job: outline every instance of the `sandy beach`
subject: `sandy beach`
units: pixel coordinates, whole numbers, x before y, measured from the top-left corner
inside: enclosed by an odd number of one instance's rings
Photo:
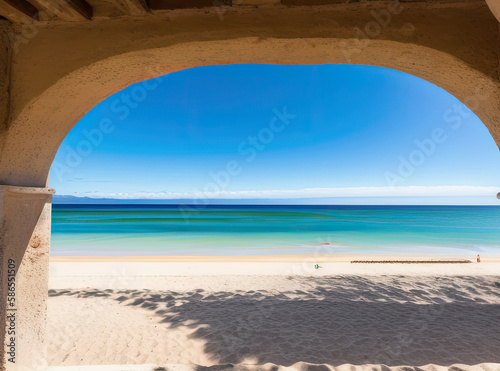
[[[51,258],[48,315],[49,365],[56,366],[99,365],[152,365],[150,370],[200,370],[212,366],[213,370],[233,369],[274,370],[500,370],[500,258],[484,257],[481,263],[457,264],[441,263],[419,264],[351,264],[360,257],[342,256],[327,258],[296,256],[292,257],[257,257],[252,259],[238,258],[141,258]],[[402,257],[364,256],[370,260],[394,259]],[[404,257],[409,260],[426,258],[441,259],[459,257]]]

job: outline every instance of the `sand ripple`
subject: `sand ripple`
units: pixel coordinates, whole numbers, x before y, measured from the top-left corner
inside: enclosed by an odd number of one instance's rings
[[[224,291],[227,276],[218,283],[211,277],[210,289],[205,289],[204,277],[199,277],[199,290],[186,291],[152,290],[51,290],[49,294],[49,361],[52,366],[90,364],[176,364],[209,366],[231,364],[231,369],[246,367],[269,370],[286,369],[315,371],[332,370],[390,370],[389,366],[413,365],[422,366],[431,364],[445,366],[408,367],[397,370],[479,370],[500,371],[500,353],[500,278],[495,276],[477,277],[336,276],[328,277],[267,277],[267,286],[272,285],[273,289],[259,290],[251,276],[235,276],[229,279],[242,290]],[[358,369],[351,364],[366,365]],[[171,280],[183,280],[181,276]]]

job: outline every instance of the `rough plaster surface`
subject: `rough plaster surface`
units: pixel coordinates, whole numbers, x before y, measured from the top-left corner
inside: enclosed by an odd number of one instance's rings
[[[5,133],[9,111],[10,95],[9,89],[10,84],[11,52],[11,48],[9,44],[8,35],[12,30],[12,26],[2,21],[0,24],[0,154],[2,151],[3,140],[5,139]]]
[[[0,45],[3,45],[0,49],[0,128],[4,127],[7,118],[9,103],[9,92],[10,72],[11,52],[10,54],[11,49],[8,41],[8,33],[9,27],[7,27],[0,25]]]
[[[483,121],[500,144],[500,90],[498,80],[498,24],[485,2],[440,4],[402,3],[390,14],[390,1],[329,6],[301,7],[269,6],[260,8],[245,8],[229,11],[221,21],[215,10],[185,10],[144,18],[135,18],[79,23],[49,23],[28,32],[18,24],[19,37],[14,42],[10,120],[0,161],[0,184],[35,186],[44,186],[51,163],[61,141],[78,120],[101,100],[135,82],[192,66],[234,63],[269,63],[292,64],[341,63],[367,64],[392,68],[423,78],[443,88],[468,105]],[[362,34],[376,23],[375,15],[386,14],[385,26],[371,38]]]
[[[45,361],[45,349],[44,345],[46,318],[46,308],[48,285],[48,261],[50,245],[50,234],[52,190],[15,187],[8,187],[0,186],[0,213],[1,237],[0,241],[1,289],[0,314],[5,318],[7,299],[7,269],[9,259],[14,259],[16,267],[15,292],[16,324],[15,329],[16,363],[5,362],[4,346],[0,350],[0,370],[14,371],[43,369]],[[0,330],[0,338],[4,340],[6,327],[2,326]]]

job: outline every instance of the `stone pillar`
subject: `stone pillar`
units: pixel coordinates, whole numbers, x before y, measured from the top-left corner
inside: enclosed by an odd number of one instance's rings
[[[0,314],[6,321],[6,327],[0,326],[0,337],[4,342],[4,347],[0,347],[0,371],[37,371],[46,369],[46,353],[45,334],[48,291],[48,281],[51,215],[52,189],[8,186],[0,186],[0,286],[1,290],[0,303]]]

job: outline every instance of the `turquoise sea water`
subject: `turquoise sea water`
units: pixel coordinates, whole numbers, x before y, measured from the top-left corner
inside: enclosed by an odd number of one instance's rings
[[[318,253],[415,254],[444,254],[457,255],[482,253],[500,255],[500,207],[482,206],[252,206],[207,206],[145,205],[57,205],[53,205],[51,254],[55,256],[119,256],[174,255],[215,256],[240,255],[278,255]]]

